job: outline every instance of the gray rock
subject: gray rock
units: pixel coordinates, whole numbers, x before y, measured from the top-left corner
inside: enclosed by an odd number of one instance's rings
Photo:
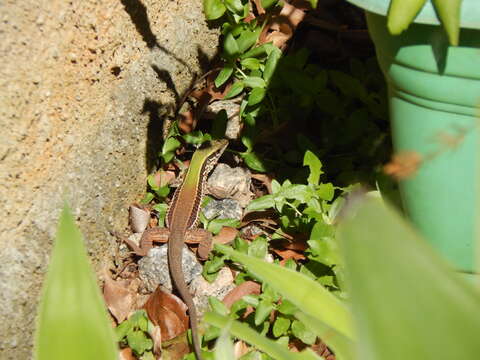
[[[246,207],[253,197],[253,193],[250,191],[251,185],[251,174],[249,170],[240,167],[232,168],[226,164],[222,163],[218,164],[213,172],[208,179],[207,184],[209,194],[210,194],[220,199],[231,198],[237,200],[242,207]]]
[[[147,289],[153,293],[159,284],[172,292],[172,285],[168,266],[167,251],[167,245],[163,245],[161,246],[152,248],[145,257],[142,258],[139,262],[139,276],[146,286]],[[186,283],[188,284],[196,277],[201,276],[202,268],[195,256],[186,246],[184,246],[182,256],[182,266]]]
[[[243,210],[238,201],[233,199],[228,199],[218,200],[212,199],[203,209],[203,213],[207,219],[212,219],[216,218],[221,219],[234,219],[241,220],[243,215]]]
[[[200,316],[208,309],[208,298],[211,296],[215,297],[221,300],[236,286],[233,282],[234,280],[232,272],[228,267],[224,267],[219,272],[214,282],[210,283],[201,276],[196,277],[193,281],[191,287],[193,289],[194,301]]]
[[[226,139],[234,140],[238,139],[241,131],[240,107],[241,102],[243,98],[243,94],[242,96],[233,99],[225,100],[220,100],[208,105],[206,110],[207,112],[207,117],[214,118],[216,114],[222,110],[226,111],[228,119],[225,135]]]

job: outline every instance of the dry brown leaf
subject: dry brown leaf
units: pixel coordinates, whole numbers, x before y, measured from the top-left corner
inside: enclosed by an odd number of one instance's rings
[[[154,293],[149,298],[143,307],[147,312],[149,319],[156,325],[160,326],[161,330],[161,337],[163,341],[167,341],[176,337],[184,332],[188,329],[188,316],[186,315],[187,309],[186,305],[177,297],[175,295],[162,291],[159,286]]]
[[[155,173],[153,178],[156,186],[161,187],[170,184],[172,180],[176,177],[175,172],[170,170],[165,170],[161,169]]]
[[[253,281],[246,281],[233,289],[224,297],[223,302],[227,308],[230,308],[233,304],[244,296],[253,294],[257,295],[260,294],[261,289],[261,285]]]
[[[406,151],[396,154],[394,154],[391,161],[385,165],[383,169],[386,174],[392,176],[398,180],[402,180],[414,176],[417,171],[421,165],[423,160],[422,156],[418,153],[413,151]]]
[[[136,360],[138,359],[134,356],[131,348],[127,347],[128,348],[121,349],[119,353],[119,360]]]
[[[103,296],[108,309],[118,322],[119,323],[126,319],[128,315],[134,308],[136,295],[129,286],[131,282],[127,280],[119,280],[115,281],[110,278],[109,274],[105,274],[105,278],[103,290]]]
[[[293,250],[285,249],[287,250],[272,249],[272,251],[282,258],[284,260],[292,259],[297,260],[303,260],[306,258],[304,254],[302,253],[297,252]]]
[[[161,330],[160,326],[156,325],[153,329],[149,331],[149,334],[153,341],[153,351],[155,355],[160,356],[162,352],[162,339]]]
[[[235,238],[237,235],[239,231],[235,228],[227,226],[224,226],[217,235],[213,237],[213,242],[215,243],[224,244],[228,244],[232,242]]]
[[[291,25],[293,31],[304,18],[306,14],[304,10],[300,9],[293,5],[285,2],[280,12],[279,17],[281,17],[287,19],[289,24]]]

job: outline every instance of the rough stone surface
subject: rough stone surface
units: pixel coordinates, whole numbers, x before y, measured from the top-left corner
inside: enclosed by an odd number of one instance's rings
[[[235,288],[234,279],[232,272],[228,267],[224,267],[219,272],[216,279],[211,284],[201,276],[196,277],[192,282],[191,288],[193,288],[194,300],[199,316],[202,316],[208,308],[208,298],[211,296],[215,297],[221,301],[229,292]]]
[[[235,219],[240,221],[242,218],[243,210],[238,201],[233,199],[227,199],[219,200],[211,199],[204,208],[203,211],[204,216],[208,219],[215,219],[213,218],[222,219]]]
[[[47,265],[58,216],[64,200],[68,201],[83,233],[96,271],[109,263],[115,244],[108,230],[123,230],[127,225],[128,205],[144,192],[145,177],[152,164],[151,156],[158,148],[162,117],[192,81],[196,74],[202,73],[208,60],[216,53],[218,34],[204,23],[200,1],[140,0],[96,0],[74,1],[48,0],[0,1],[0,126],[0,207],[3,212],[0,222],[0,353],[0,359],[27,359],[31,357],[32,339],[38,296]]]
[[[220,199],[229,198],[237,200],[242,207],[246,207],[253,197],[253,194],[250,189],[251,187],[251,174],[249,170],[238,167],[232,168],[226,164],[219,163],[208,179],[207,185],[208,187],[208,193]]]
[[[164,286],[167,290],[172,291],[172,285],[168,263],[167,253],[168,249],[168,245],[163,245],[149,250],[148,254],[139,261],[139,276],[150,292],[155,291],[159,284],[160,285]],[[185,281],[188,284],[195,278],[201,275],[202,267],[197,260],[194,254],[184,245],[182,253],[182,265]]]

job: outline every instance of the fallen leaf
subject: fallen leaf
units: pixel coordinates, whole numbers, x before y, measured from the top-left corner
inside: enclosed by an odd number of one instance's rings
[[[235,238],[237,235],[239,231],[235,228],[227,226],[223,226],[217,235],[213,237],[213,242],[215,243],[224,244],[228,244],[232,242]]]
[[[162,341],[161,330],[160,326],[156,325],[152,330],[149,330],[149,334],[153,341],[154,346],[153,347],[153,351],[155,355],[160,356],[162,352]]]
[[[130,280],[119,280],[115,281],[110,278],[109,274],[105,272],[103,292],[103,296],[108,309],[118,322],[119,323],[126,319],[130,312],[134,309],[135,301],[135,293],[129,289]]]
[[[268,192],[268,194],[272,194],[272,188],[271,184],[273,179],[273,176],[268,174],[252,174],[251,177],[261,182],[266,188]]]
[[[226,295],[222,300],[226,307],[230,308],[233,304],[244,296],[253,294],[257,295],[260,294],[261,289],[261,285],[253,281],[246,281],[241,284],[237,286]]]
[[[175,295],[162,291],[159,286],[154,293],[149,298],[143,307],[147,312],[149,318],[153,324],[160,326],[162,342],[172,339],[186,331],[188,328],[188,316],[186,315],[187,309],[186,305],[177,297]]]
[[[302,253],[297,252],[293,250],[285,249],[287,250],[273,249],[272,250],[273,252],[279,256],[284,260],[292,259],[297,260],[302,260],[306,258],[304,254]]]

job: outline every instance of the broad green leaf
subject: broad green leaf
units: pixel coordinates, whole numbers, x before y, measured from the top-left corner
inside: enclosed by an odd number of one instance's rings
[[[225,35],[223,46],[224,51],[227,58],[234,58],[240,53],[239,48],[237,42],[232,34],[233,33],[229,33]]]
[[[253,88],[249,95],[248,100],[248,105],[252,106],[257,104],[261,102],[264,98],[266,94],[266,89],[264,88]]]
[[[348,96],[359,99],[364,101],[367,97],[367,92],[363,84],[357,79],[346,73],[339,71],[334,70],[330,70],[329,75],[331,79],[335,86],[339,88],[342,93]]]
[[[339,231],[345,255],[347,276],[354,317],[358,331],[359,359],[378,360],[403,360],[415,353],[415,358],[424,360],[461,359],[476,359],[480,350],[480,343],[477,336],[480,332],[480,317],[476,316],[480,302],[480,293],[476,287],[458,274],[430,247],[398,213],[378,199],[370,198],[355,209],[356,216],[346,221],[340,226]]]
[[[309,184],[318,185],[321,173],[322,174],[323,174],[322,167],[322,163],[314,153],[308,150],[305,153],[303,162],[303,166],[308,166],[310,170],[310,174],[308,178],[308,182]]]
[[[215,235],[219,233],[223,226],[228,226],[236,228],[240,225],[240,221],[236,219],[228,219],[216,218],[209,222],[207,229],[209,231]]]
[[[170,153],[176,150],[181,144],[177,139],[173,137],[169,137],[164,143],[162,147],[162,154]]]
[[[320,184],[317,190],[317,193],[320,198],[327,201],[331,201],[333,199],[334,195],[335,189],[332,183],[322,183],[324,184]]]
[[[245,212],[259,211],[274,207],[275,203],[274,196],[272,195],[265,195],[261,197],[256,199],[255,199],[250,202],[245,210],[247,211]]]
[[[267,83],[269,82],[277,67],[279,59],[280,59],[282,54],[281,50],[275,47],[271,52],[269,55],[265,64],[265,68],[263,73],[263,77],[264,79]]]
[[[233,12],[241,14],[243,13],[244,7],[241,0],[224,0],[224,3],[227,8],[228,9]]]
[[[297,320],[294,320],[292,323],[291,328],[293,335],[299,339],[303,342],[308,345],[312,345],[315,341],[316,339],[316,335],[306,328],[304,324]]]
[[[299,353],[294,353],[290,352],[284,347],[269,339],[265,336],[263,336],[248,326],[248,325],[214,313],[209,312],[203,317],[206,322],[219,328],[224,328],[230,325],[230,333],[234,336],[252,345],[277,360],[321,360],[321,358],[309,349]]]
[[[448,34],[450,44],[454,46],[458,45],[460,29],[460,12],[461,4],[462,0],[432,0],[432,2],[443,26]]]
[[[62,360],[66,358],[73,360],[96,359],[116,360],[118,357],[114,334],[93,272],[86,254],[82,236],[74,221],[69,208],[65,205],[61,215],[53,250],[51,256],[48,270],[43,287],[40,303],[35,334],[34,356],[36,360]]]
[[[341,360],[352,360],[356,359],[354,354],[355,346],[354,342],[333,329],[327,326],[320,321],[297,310],[294,315],[298,319],[311,331],[324,341],[335,353],[336,359]]]
[[[226,9],[226,8],[221,0],[203,0],[203,9],[207,20],[214,20],[219,18],[225,13]]]
[[[389,9],[387,17],[387,26],[391,34],[396,35],[407,29],[410,24],[411,24],[426,2],[426,0],[392,0]]]
[[[260,34],[262,28],[260,27],[259,27],[252,31],[248,30],[243,31],[236,41],[237,41],[239,53],[243,53],[246,51],[255,44]]]
[[[314,317],[347,336],[351,338],[353,331],[351,325],[350,313],[346,305],[339,300],[327,290],[315,281],[302,274],[275,264],[270,264],[263,261],[235,251],[227,246],[216,244],[215,249],[227,255],[234,260],[239,262],[247,268],[250,272],[263,281],[266,282],[287,299],[306,313]]]
[[[265,321],[272,311],[273,309],[273,305],[271,300],[269,299],[264,299],[262,300],[261,300],[256,308],[254,320],[255,325],[257,326],[261,324]]]
[[[253,170],[260,172],[267,172],[267,169],[263,162],[256,153],[252,152],[248,152],[246,153],[242,153],[241,155],[247,166]]]
[[[138,331],[133,331],[128,333],[127,336],[127,341],[129,345],[136,354],[142,354],[147,350],[148,350],[152,349],[153,345],[153,341],[149,338],[147,336],[145,332],[140,330],[136,330]]]
[[[244,84],[246,87],[257,88],[262,88],[266,87],[266,85],[265,80],[260,77],[250,76],[243,80]]]
[[[226,316],[229,312],[228,308],[226,307],[224,303],[219,300],[215,297],[210,295],[208,299],[210,306],[215,313]]]
[[[251,256],[261,259],[264,259],[267,254],[268,246],[267,240],[263,236],[259,236],[249,245],[247,253],[250,257]]]
[[[244,88],[244,82],[242,81],[236,81],[231,87],[230,89],[225,96],[224,99],[228,99],[232,98],[236,96],[242,92]]]
[[[215,86],[218,88],[221,86],[229,79],[233,72],[234,68],[233,69],[233,64],[229,63],[227,63],[222,69],[216,78],[214,82],[215,82]]]
[[[287,332],[290,327],[291,322],[288,318],[281,316],[277,316],[272,328],[272,332],[275,337],[279,337],[283,335]]]
[[[256,58],[250,57],[252,58],[246,58],[242,60],[241,61],[241,65],[246,68],[252,70],[258,70],[260,67],[260,61]]]

